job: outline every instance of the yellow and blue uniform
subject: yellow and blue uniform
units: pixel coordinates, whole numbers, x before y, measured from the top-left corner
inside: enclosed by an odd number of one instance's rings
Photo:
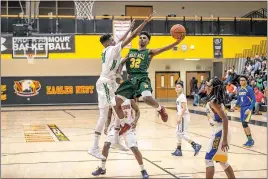
[[[221,150],[223,139],[223,121],[220,116],[211,109],[209,102],[208,102],[206,106],[206,111],[209,123],[212,127],[212,131],[208,147],[205,158],[206,160],[210,160],[218,162],[223,162],[223,163],[227,162],[228,158],[228,153],[227,151],[223,151]],[[230,142],[230,132],[228,132],[227,140],[229,144]],[[224,112],[225,110],[225,108],[223,104],[221,104],[221,107]]]
[[[236,105],[240,105],[240,118],[241,122],[249,122],[250,119],[252,114],[253,108],[255,105],[256,100],[255,95],[253,89],[249,86],[248,85],[245,87],[241,87],[238,91],[238,98],[236,104]],[[250,112],[247,116],[245,113],[249,108]]]

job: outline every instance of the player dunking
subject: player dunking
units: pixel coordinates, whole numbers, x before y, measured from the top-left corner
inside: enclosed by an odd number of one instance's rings
[[[152,96],[152,89],[150,80],[148,76],[148,72],[147,71],[150,65],[151,60],[157,55],[161,54],[161,53],[171,49],[180,43],[184,39],[185,35],[184,33],[179,39],[173,43],[167,46],[161,48],[155,49],[147,49],[147,46],[151,38],[150,34],[147,32],[141,32],[139,38],[139,49],[130,49],[130,50],[126,58],[122,60],[121,67],[118,69],[121,74],[122,65],[126,64],[127,73],[129,76],[128,80],[124,81],[119,87],[116,92],[116,105],[115,109],[117,114],[120,121],[124,119],[123,109],[122,111],[121,104],[127,99],[132,99],[142,96],[145,103],[151,106],[156,109],[161,116],[162,119],[165,123],[168,119],[168,115],[165,110],[165,108],[158,103]],[[115,143],[118,143],[118,132],[115,136]]]
[[[186,141],[191,145],[195,152],[194,155],[195,156],[198,154],[202,146],[201,145],[196,143],[192,140],[186,134],[190,120],[190,115],[188,110],[187,101],[185,94],[183,94],[183,86],[184,86],[182,81],[176,83],[176,87],[175,89],[177,93],[178,97],[176,101],[177,107],[177,111],[178,115],[177,122],[178,123],[177,128],[177,138],[178,142],[177,145],[177,149],[172,154],[172,155],[177,156],[182,156],[181,143],[181,141],[182,139]]]
[[[143,162],[142,155],[139,150],[138,148],[135,129],[139,118],[140,116],[140,112],[138,107],[134,99],[130,100],[126,100],[122,105],[123,110],[125,115],[126,123],[127,124],[132,126],[132,128],[124,132],[122,135],[120,130],[120,139],[124,139],[124,140],[126,144],[132,151],[140,167],[142,176],[145,179],[149,178],[149,176],[147,172],[144,167]],[[108,135],[105,143],[103,149],[102,153],[106,158],[105,160],[102,160],[101,167],[97,167],[99,168],[91,174],[94,176],[97,176],[106,174],[106,169],[105,164],[106,166],[106,161],[109,153],[109,149],[114,139],[113,139],[115,132],[114,126],[115,124],[115,119],[112,123],[111,120],[112,114],[112,110],[110,110],[108,119],[106,123],[105,134],[108,130]],[[135,119],[132,114],[133,110],[135,111]]]
[[[127,36],[128,34],[134,26],[134,21],[128,31],[124,35],[116,45],[116,43],[110,34],[106,34],[100,37],[100,42],[105,48],[102,53],[102,71],[98,80],[96,84],[96,88],[98,95],[98,104],[100,115],[98,122],[96,126],[93,147],[87,151],[88,153],[97,158],[102,159],[106,158],[101,154],[99,146],[99,142],[100,136],[104,126],[107,119],[109,108],[115,106],[116,102],[115,100],[116,80],[116,72],[120,63],[121,57],[121,53],[122,49],[134,39],[147,23],[153,18],[151,14],[147,19],[145,19],[143,23],[128,37]],[[119,144],[116,146],[119,148],[124,148]]]
[[[214,165],[214,161],[219,162],[226,174],[228,178],[234,179],[235,177],[232,167],[227,163],[228,157],[228,151],[229,147],[228,143],[230,142],[230,136],[227,117],[224,111],[224,107],[223,103],[224,99],[224,90],[223,83],[218,78],[214,78],[214,79],[207,82],[206,89],[208,96],[208,101],[206,105],[206,110],[207,114],[210,124],[213,128],[212,136],[209,143],[208,150],[205,157],[206,165],[206,178],[212,179],[215,172]]]

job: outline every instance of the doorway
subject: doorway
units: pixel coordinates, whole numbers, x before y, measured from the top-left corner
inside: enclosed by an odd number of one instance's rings
[[[175,82],[180,76],[180,72],[155,72],[156,74],[156,83],[155,87],[156,91],[156,99],[161,101],[163,100],[167,100],[172,99],[172,100],[177,98],[177,95],[175,91]]]
[[[128,16],[150,16],[148,15],[152,14],[153,10],[153,6],[140,6],[130,5],[126,5],[125,8],[125,15]]]
[[[191,90],[190,83],[193,77],[195,77],[198,81],[198,89],[202,81],[208,79],[206,78],[210,78],[210,71],[187,71],[186,74],[186,95],[189,96],[191,95],[190,90]]]

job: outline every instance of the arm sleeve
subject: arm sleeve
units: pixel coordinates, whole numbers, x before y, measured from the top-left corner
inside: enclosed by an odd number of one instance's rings
[[[253,110],[254,106],[255,106],[256,100],[254,92],[252,88],[248,88],[249,96],[251,99],[251,104],[249,109],[252,110]]]

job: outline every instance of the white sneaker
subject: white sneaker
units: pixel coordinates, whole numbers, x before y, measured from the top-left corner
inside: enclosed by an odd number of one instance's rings
[[[130,150],[123,145],[119,143],[115,143],[111,145],[111,148],[116,149],[123,151],[127,151]]]
[[[100,149],[99,147],[95,148],[93,146],[93,148],[88,150],[88,153],[93,156],[97,158],[102,160],[106,160],[106,157],[105,157],[101,154]]]

